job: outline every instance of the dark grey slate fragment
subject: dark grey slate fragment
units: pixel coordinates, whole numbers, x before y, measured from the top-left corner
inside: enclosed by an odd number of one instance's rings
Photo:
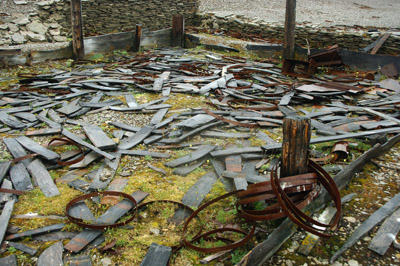
[[[55,196],[60,195],[60,193],[49,173],[43,164],[40,159],[35,159],[27,168],[32,177],[34,181],[40,188],[46,197],[51,197]]]
[[[12,166],[10,170],[10,178],[12,182],[15,189],[18,190],[25,191],[34,189],[31,181],[30,176],[26,168],[22,162],[21,162]]]
[[[15,202],[15,200],[9,200],[11,201],[7,201],[2,211],[0,218],[0,246],[2,243],[4,238],[8,225],[13,209]]]
[[[25,136],[21,136],[16,138],[17,141],[26,149],[34,153],[38,154],[47,160],[52,161],[59,159],[59,155],[56,153],[52,151],[45,148],[39,144]]]
[[[146,125],[147,126],[142,127],[137,133],[125,140],[121,142],[118,146],[119,149],[130,149],[141,143],[142,141],[150,135],[154,128],[154,126]]]
[[[7,245],[15,248],[28,254],[32,256],[36,254],[37,250],[28,246],[25,245],[21,243],[6,241]]]
[[[8,162],[0,162],[0,184],[1,184],[4,178],[8,172],[10,168],[11,164],[11,161],[6,161]]]
[[[140,265],[141,266],[166,266],[168,265],[169,259],[172,253],[172,248],[161,245],[154,243],[152,243],[146,255]]]
[[[16,255],[11,255],[6,257],[0,258],[0,265],[9,266],[18,266],[17,258]]]
[[[57,242],[42,252],[37,261],[37,266],[50,266],[48,265],[57,266],[63,266],[63,246],[62,242]]]
[[[116,143],[111,139],[107,136],[107,135],[100,127],[93,125],[86,125],[82,127],[84,128],[83,129],[90,140],[95,146],[102,150],[108,150],[112,149],[116,147]]]
[[[195,151],[185,156],[179,158],[175,160],[165,163],[166,166],[171,167],[178,167],[178,166],[193,162],[205,156],[217,148],[217,146],[211,145],[202,145]]]

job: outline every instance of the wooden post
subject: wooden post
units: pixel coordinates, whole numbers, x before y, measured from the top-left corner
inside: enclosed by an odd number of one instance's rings
[[[296,0],[286,0],[285,26],[284,33],[283,59],[286,59],[293,58],[294,53],[295,39],[295,34],[296,12]]]
[[[140,48],[141,41],[142,29],[142,25],[137,23],[135,31],[134,43],[132,49],[133,52],[139,52]]]
[[[84,49],[83,31],[82,16],[82,7],[81,0],[71,0],[71,17],[73,44],[73,53],[74,59],[81,59],[85,56]]]
[[[308,152],[311,135],[311,126],[310,119],[296,116],[297,117],[288,117],[284,119],[283,126],[282,160],[281,177],[285,177],[294,175],[303,174],[308,172]]]
[[[176,46],[184,47],[184,16],[179,14],[177,14],[173,16],[172,25],[172,45],[173,47]]]

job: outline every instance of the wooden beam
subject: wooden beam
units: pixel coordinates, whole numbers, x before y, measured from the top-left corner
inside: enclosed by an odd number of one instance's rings
[[[298,117],[289,117],[284,119],[283,128],[282,160],[281,177],[285,177],[295,175],[307,173],[308,167],[308,151],[311,135],[311,126],[310,119],[306,118],[302,118],[297,116]]]
[[[132,49],[133,52],[139,52],[140,48],[142,32],[142,26],[141,24],[137,24],[136,26],[135,33],[134,41]]]
[[[286,59],[293,58],[294,53],[295,39],[295,35],[296,13],[296,0],[286,0],[286,10],[285,19],[284,38],[283,55],[283,59]]]
[[[179,14],[177,14],[173,16],[172,23],[172,45],[173,47],[176,46],[184,47],[184,16]]]
[[[72,33],[73,41],[72,39],[73,47],[73,54],[75,59],[81,59],[83,58],[85,54],[84,49],[83,30],[82,17],[82,5],[81,0],[71,0],[71,17]]]

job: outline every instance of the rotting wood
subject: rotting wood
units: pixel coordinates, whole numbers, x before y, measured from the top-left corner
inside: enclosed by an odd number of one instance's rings
[[[82,20],[82,5],[81,0],[71,0],[71,14],[72,36],[73,52],[75,60],[76,59],[83,59],[85,54],[84,47],[83,25]]]
[[[386,251],[388,250],[390,246],[396,238],[397,235],[400,230],[399,222],[400,216],[400,209],[396,210],[391,216],[387,218],[380,228],[377,233],[373,238],[368,247],[371,250],[381,255],[385,255]]]
[[[380,38],[379,39],[377,43],[376,43],[371,52],[372,55],[375,55],[381,47],[386,41],[389,37],[390,37],[391,33],[386,33]]]
[[[141,266],[167,266],[169,261],[169,259],[172,253],[172,248],[166,246],[160,245],[156,243],[152,243],[149,249],[140,265]]]
[[[332,263],[344,252],[349,248],[353,246],[360,238],[366,235],[369,231],[383,220],[390,215],[397,209],[400,204],[400,192],[375,212],[365,221],[357,228],[346,242],[338,251],[334,253],[329,262]]]
[[[286,3],[285,21],[284,32],[283,56],[284,59],[293,58],[294,52],[295,42],[295,38],[296,16],[296,0],[287,0]]]
[[[64,265],[63,260],[63,245],[61,241],[57,242],[42,252],[37,261],[37,266],[47,266],[51,265],[58,266]]]
[[[60,193],[49,173],[43,164],[40,159],[37,159],[33,161],[32,162],[27,168],[32,177],[34,181],[40,188],[43,193],[46,197],[52,197],[60,195]]]
[[[66,244],[64,248],[69,251],[74,253],[78,253],[90,243],[102,234],[102,231],[95,230],[89,229],[85,229],[75,237],[68,243]],[[133,203],[127,200],[124,200],[113,206],[100,216],[95,222],[100,223],[108,224],[116,222],[120,218],[133,208]],[[148,193],[140,191],[136,191],[130,195],[135,199],[138,204],[145,199],[148,195]]]
[[[16,200],[9,200],[11,201],[7,201],[2,211],[0,218],[0,246],[3,242],[4,238],[8,225],[14,207],[15,201]]]
[[[309,153],[308,155],[309,146],[311,135],[311,127],[310,120],[306,118],[294,117],[288,117],[284,119],[283,130],[282,157],[282,163],[280,175],[282,177],[290,176],[307,173],[308,169],[308,161]]]
[[[135,52],[139,52],[141,43],[142,31],[142,25],[140,24],[136,24],[135,30],[134,43],[133,41],[132,51]]]
[[[177,46],[184,47],[184,35],[185,29],[184,20],[184,16],[179,14],[175,14],[177,15],[173,15],[172,22],[172,41],[171,45],[172,47]]]

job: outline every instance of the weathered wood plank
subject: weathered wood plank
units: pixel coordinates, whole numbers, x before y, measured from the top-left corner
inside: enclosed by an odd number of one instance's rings
[[[169,259],[172,253],[172,248],[157,244],[156,243],[152,243],[149,249],[140,265],[141,266],[167,266],[169,261]]]
[[[0,246],[3,242],[3,241],[8,225],[14,207],[15,201],[16,200],[9,200],[11,201],[7,201],[2,211],[0,218]]]
[[[39,144],[25,136],[21,136],[16,138],[17,141],[26,149],[34,153],[38,154],[47,160],[52,161],[59,159],[59,155],[56,153],[52,151],[45,148]]]
[[[195,151],[185,156],[179,158],[175,160],[165,163],[166,166],[173,168],[173,167],[177,167],[184,164],[190,163],[199,159],[200,159],[208,154],[217,148],[217,146],[211,145],[202,145]]]
[[[96,147],[82,140],[78,137],[64,128],[63,127],[62,133],[63,135],[77,143],[88,148],[97,153],[107,158],[107,159],[111,160],[115,159],[115,156],[112,155],[103,151]]]
[[[123,200],[110,208],[102,215],[96,220],[96,223],[104,223],[108,224],[116,222],[120,218],[133,208],[135,206],[131,202],[127,200]],[[79,234],[70,241],[64,248],[69,251],[75,253],[79,252],[86,246],[95,239],[102,234],[102,231],[86,229]],[[147,197],[148,193],[140,191],[136,191],[130,195],[135,198],[135,199],[138,204],[142,201]]]
[[[6,238],[6,240],[16,240],[20,239],[24,237],[35,236],[43,234],[52,232],[59,231],[64,228],[65,224],[63,223],[59,223],[61,224],[56,224],[49,226],[47,226],[40,228],[19,233],[14,234],[12,235],[8,235]]]
[[[400,216],[400,209],[399,209],[393,213],[389,218],[387,218],[378,231],[375,237],[373,238],[368,247],[371,250],[381,255],[384,255],[389,248],[390,246],[393,242],[397,235],[400,230],[399,222]]]
[[[31,181],[30,176],[26,168],[22,162],[21,162],[12,166],[10,170],[10,178],[12,182],[15,189],[18,190],[25,191],[34,189]]]
[[[154,128],[154,126],[149,125],[145,125],[147,126],[142,127],[136,134],[126,140],[121,142],[118,146],[119,149],[130,149],[141,143],[142,141],[150,135]]]
[[[55,196],[60,195],[60,193],[49,173],[43,164],[40,159],[37,159],[33,161],[32,162],[27,168],[32,177],[34,181],[40,188],[46,197],[51,197]]]
[[[86,132],[85,133],[92,143],[98,148],[102,150],[108,150],[112,149],[116,147],[116,143],[111,139],[107,136],[107,135],[100,127],[93,125],[86,125],[82,127],[84,128],[82,129]]]
[[[47,266],[51,265],[58,266],[64,265],[63,260],[63,245],[61,241],[57,242],[42,252],[37,261],[37,266]]]

